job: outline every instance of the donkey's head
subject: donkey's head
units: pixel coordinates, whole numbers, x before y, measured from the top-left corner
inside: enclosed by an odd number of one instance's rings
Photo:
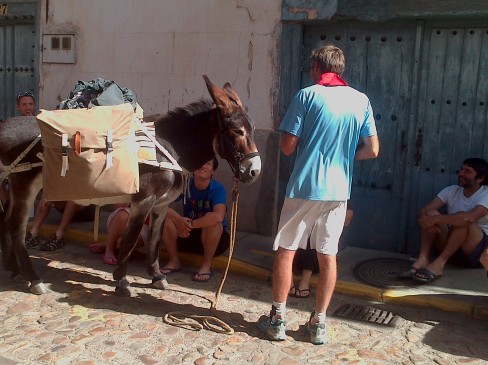
[[[227,160],[236,178],[245,183],[253,183],[258,177],[261,170],[261,159],[254,140],[254,124],[252,120],[246,112],[239,97],[228,82],[225,84],[222,89],[216,86],[210,81],[206,75],[203,75],[209,92],[217,107],[217,117],[219,125],[219,132],[214,142],[214,151],[223,158]]]

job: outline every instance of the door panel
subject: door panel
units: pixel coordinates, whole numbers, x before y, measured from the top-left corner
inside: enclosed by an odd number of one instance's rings
[[[316,48],[323,44],[332,43],[343,49],[346,59],[345,79],[351,86],[368,95],[372,103],[380,139],[381,149],[380,155],[376,160],[355,162],[351,203],[355,213],[355,218],[346,235],[346,242],[353,246],[392,251],[398,251],[405,236],[404,229],[400,225],[405,185],[405,177],[408,137],[410,133],[410,123],[411,91],[414,80],[412,73],[414,66],[414,51],[416,35],[416,23],[412,21],[387,24],[373,24],[357,22],[341,22],[318,26],[306,27],[304,33],[304,58],[302,72],[302,86],[310,85],[309,66],[308,58],[312,49]]]
[[[38,50],[35,20],[34,14],[36,14],[37,4],[21,4],[11,3],[8,8],[11,15],[8,19],[0,19],[0,119],[16,115],[16,95],[22,91],[33,91],[37,98],[37,74]]]
[[[416,162],[414,167],[412,196],[414,200],[411,209],[411,215],[415,214],[420,208],[434,198],[441,189],[457,182],[457,172],[463,160],[469,157],[487,157],[487,122],[488,82],[487,78],[488,66],[488,28],[483,25],[469,26],[465,23],[452,26],[447,21],[442,24],[426,23],[421,67],[420,94],[418,113],[418,131],[423,134],[420,159]],[[413,218],[409,223],[408,237],[409,251],[415,253],[418,249],[418,227]]]

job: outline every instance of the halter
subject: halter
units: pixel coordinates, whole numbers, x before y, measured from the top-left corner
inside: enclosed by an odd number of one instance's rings
[[[253,152],[245,154],[237,150],[234,144],[225,132],[225,128],[224,121],[226,118],[223,119],[221,115],[221,110],[218,106],[216,109],[217,113],[217,117],[219,130],[218,136],[219,146],[222,151],[229,152],[233,158],[232,162],[226,159],[230,167],[233,172],[236,179],[239,179],[239,175],[241,170],[241,163],[254,157],[259,156],[259,152]]]

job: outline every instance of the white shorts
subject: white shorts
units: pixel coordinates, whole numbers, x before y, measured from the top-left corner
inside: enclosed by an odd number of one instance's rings
[[[144,223],[140,233],[140,236],[143,242],[145,247],[147,247],[149,240],[150,230],[149,225],[145,224]],[[130,207],[118,207],[111,213],[107,219],[107,230],[112,220],[115,216],[116,214],[122,210],[126,211],[128,215],[129,213],[130,215]]]
[[[285,198],[284,204],[281,213],[278,232],[274,241],[273,250],[277,250],[279,246],[288,250],[296,250],[300,248],[306,249],[308,240],[310,239],[310,247],[320,253],[333,256],[337,254],[339,239],[343,230],[347,206],[347,201],[320,201]]]

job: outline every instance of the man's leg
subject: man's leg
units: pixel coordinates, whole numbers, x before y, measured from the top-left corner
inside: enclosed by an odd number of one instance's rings
[[[64,236],[65,232],[67,228],[71,222],[75,214],[78,210],[83,209],[83,206],[78,205],[71,201],[67,201],[65,205],[60,223],[55,233],[55,234],[58,239],[62,239]]]
[[[286,249],[279,247],[276,254],[273,269],[273,302],[282,303],[286,303],[290,286],[292,281],[292,265],[294,256],[296,251]],[[278,319],[281,317],[277,317]]]
[[[445,266],[448,260],[460,249],[468,256],[471,254],[483,237],[483,233],[475,223],[470,224],[470,225],[462,227],[451,227],[446,244],[437,258],[425,268],[436,275],[442,275]]]
[[[319,278],[317,284],[316,303],[315,310],[318,313],[325,313],[330,303],[336,283],[337,275],[337,261],[336,256],[327,255],[319,253],[317,253],[317,258],[319,262],[320,273]],[[311,323],[314,324],[314,321]]]
[[[425,268],[429,265],[431,252],[433,247],[436,246],[441,251],[445,246],[447,241],[448,229],[446,225],[438,226],[431,227],[427,229],[421,229],[420,238],[420,250],[418,259],[411,265],[414,270]],[[440,213],[436,210],[427,211],[427,215],[431,216],[440,215]]]
[[[181,263],[179,259],[177,245],[177,236],[178,238],[177,228],[174,222],[167,216],[164,222],[163,229],[163,237],[162,237],[165,249],[168,255],[168,261],[162,270],[160,271],[164,274],[170,273],[172,271],[181,269]]]
[[[42,197],[36,209],[35,215],[34,218],[33,223],[29,232],[33,237],[37,237],[39,233],[40,228],[45,219],[48,215],[50,211],[51,207],[51,202],[46,201],[46,200]]]
[[[203,260],[197,275],[195,275],[195,279],[204,281],[208,280],[210,275],[201,275],[211,273],[211,269],[213,258],[220,241],[223,231],[223,227],[221,223],[210,227],[202,228],[201,240],[203,247]]]
[[[285,315],[286,311],[286,303],[292,279],[292,270],[293,260],[296,251],[292,250],[288,250],[278,246],[277,255],[276,253],[273,269],[273,304],[269,316],[262,316],[258,321],[258,325],[259,329],[268,335],[269,339],[278,341],[282,341],[286,339]]]
[[[116,264],[117,262],[115,250],[118,246],[125,229],[126,229],[129,216],[129,214],[125,209],[120,209],[112,218],[110,222],[108,227],[107,238],[107,242],[104,257],[103,259],[105,263],[110,264]]]

